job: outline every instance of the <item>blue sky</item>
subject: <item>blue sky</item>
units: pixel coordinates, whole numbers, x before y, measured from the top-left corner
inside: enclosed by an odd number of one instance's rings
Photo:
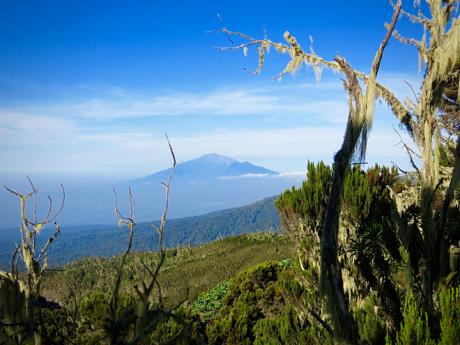
[[[223,26],[258,37],[266,36],[280,42],[287,29],[307,48],[312,34],[315,52],[329,59],[340,53],[356,68],[367,72],[385,31],[383,24],[391,19],[392,9],[386,1],[148,1],[0,1],[0,145],[1,175],[47,174],[109,176],[115,178],[132,178],[145,175],[168,166],[170,162],[163,132],[168,132],[179,160],[184,161],[209,152],[215,152],[285,172],[305,170],[307,160],[331,159],[341,142],[347,114],[347,106],[339,75],[324,71],[321,81],[316,82],[311,69],[304,69],[295,77],[285,77],[281,83],[270,79],[284,68],[287,58],[270,52],[262,75],[254,76],[251,72],[257,67],[257,54],[252,50],[246,58],[241,51],[220,51],[215,47],[231,45],[225,35],[208,32]],[[412,95],[403,80],[410,81],[416,88],[420,77],[417,72],[417,55],[414,49],[391,41],[384,56],[379,79],[402,96]],[[391,126],[397,124],[385,106],[377,106],[376,121],[370,140],[368,162],[397,162],[402,166],[408,166],[403,150],[393,145],[399,141]],[[402,19],[396,27],[407,36],[420,37],[420,29]]]

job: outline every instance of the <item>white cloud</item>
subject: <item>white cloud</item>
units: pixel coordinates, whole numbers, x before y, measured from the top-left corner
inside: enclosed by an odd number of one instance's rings
[[[253,173],[249,173],[241,175],[229,176],[221,176],[216,179],[231,180],[239,179],[254,178],[265,178],[269,179],[280,178],[287,179],[302,180],[305,178],[306,172],[300,172],[295,171],[291,172],[287,172],[275,174],[265,174],[261,173],[257,174]]]
[[[260,174],[254,173],[248,173],[246,174],[230,176],[221,176],[217,177],[217,179],[228,180],[240,179],[251,178],[264,178],[278,176],[278,175],[269,174],[265,174],[259,173]]]
[[[304,178],[306,174],[306,171],[291,171],[293,172],[288,172],[280,173],[279,175],[280,177],[293,178],[297,179],[298,178]]]
[[[265,116],[274,115],[285,116],[293,115],[323,117],[327,121],[334,123],[343,122],[347,115],[347,108],[346,99],[340,95],[336,97],[312,95],[301,87],[296,90],[291,86],[276,86],[266,88],[217,90],[206,93],[170,92],[160,95],[142,96],[117,88],[113,88],[103,97],[91,97],[79,102],[58,102],[51,104],[33,104],[11,109],[2,109],[2,112],[20,112],[35,116],[46,116],[67,117],[87,119],[108,120],[124,118],[131,119],[160,116],[189,116],[198,115],[221,116],[239,116],[252,115]],[[321,83],[316,86],[312,85],[307,86],[317,91],[321,91]]]
[[[157,94],[146,95],[116,87],[102,87],[103,92],[97,92],[90,87],[78,87],[82,94],[78,97],[79,101],[57,102],[50,104],[31,104],[9,109],[0,109],[2,112],[21,113],[37,116],[49,116],[104,120],[121,119],[125,118],[131,119],[160,116],[189,116],[198,115],[221,116],[239,116],[250,115],[269,116],[273,115],[284,116],[295,115],[308,117],[337,124],[341,124],[346,122],[348,112],[346,96],[339,79],[335,77],[317,83],[283,84],[273,84],[266,87],[217,89],[207,92],[178,92],[170,91]],[[386,73],[379,77],[380,82],[390,87],[399,97],[413,96],[409,86],[403,82],[408,81],[417,92],[421,78],[416,75],[406,75]]]
[[[170,159],[165,140],[162,135],[147,133],[141,128],[137,131],[122,131],[87,134],[84,130],[62,120],[40,118],[40,124],[24,124],[24,118],[8,127],[1,122],[2,135],[0,139],[0,146],[4,148],[0,152],[0,160],[10,163],[3,166],[3,170],[26,171],[96,172],[101,171],[111,172],[115,169],[141,175],[169,166]],[[209,152],[217,152],[242,160],[252,157],[263,160],[271,159],[274,163],[270,168],[281,170],[276,164],[276,156],[294,160],[301,159],[303,166],[305,157],[315,160],[320,157],[331,157],[338,149],[341,143],[344,129],[340,127],[317,127],[308,127],[277,129],[256,129],[224,130],[201,134],[176,135],[170,134],[179,161],[187,160]],[[405,153],[399,148],[393,146],[398,140],[392,129],[384,130],[375,128],[369,142],[369,156],[382,157],[401,157]]]
[[[61,143],[69,137],[77,134],[78,130],[71,120],[42,115],[32,116],[26,113],[8,112],[0,110],[0,128],[1,134],[0,142],[7,147],[13,148],[18,146],[26,148],[40,147],[44,147]]]
[[[188,93],[177,93],[145,98],[134,97],[124,90],[113,89],[121,100],[111,98],[95,99],[79,104],[40,106],[31,105],[17,109],[0,109],[0,158],[3,163],[1,172],[96,172],[113,173],[118,170],[135,177],[169,166],[170,158],[163,134],[163,128],[146,128],[144,121],[137,122],[136,117],[154,116],[162,114],[178,116],[193,116],[197,114],[216,115],[216,128],[221,115],[233,116],[237,119],[244,114],[261,115],[261,125],[257,128],[226,129],[191,132],[183,128],[176,133],[169,133],[179,161],[184,161],[209,152],[218,152],[241,160],[248,159],[257,165],[258,161],[268,162],[267,167],[279,171],[297,169],[304,165],[307,159],[332,159],[333,155],[339,148],[342,141],[347,113],[346,103],[330,95],[316,98],[309,96],[303,97],[305,90],[297,91],[290,85],[285,88],[216,91],[203,95]],[[393,146],[400,140],[385,120],[374,128],[370,136],[368,160],[403,161],[406,159],[403,149]],[[299,115],[299,120],[288,128],[262,128],[267,114],[282,121],[284,115]],[[110,124],[109,120],[120,116],[129,118],[130,128],[108,129],[101,124]],[[300,162],[283,169],[285,161]],[[312,117],[318,120],[312,126],[307,125]]]

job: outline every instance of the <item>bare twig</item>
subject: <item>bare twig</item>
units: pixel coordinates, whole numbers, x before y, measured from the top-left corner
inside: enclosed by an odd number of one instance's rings
[[[418,103],[419,99],[414,89],[410,83],[408,81],[404,80],[404,82],[407,86],[408,84],[408,86],[412,92],[416,101],[417,101]]]
[[[153,311],[161,313],[164,310],[161,287],[158,280],[158,275],[166,257],[166,248],[164,244],[164,234],[169,204],[169,194],[171,182],[174,174],[177,162],[172,146],[166,133],[166,138],[173,161],[173,165],[169,177],[166,182],[161,182],[164,188],[165,198],[165,203],[159,227],[157,229],[152,223],[152,227],[159,235],[159,252],[160,256],[158,262],[152,270],[142,259],[140,261],[148,276],[148,279],[139,279],[141,286],[135,285],[133,287],[141,303],[141,308],[137,309],[136,314],[136,331],[129,343],[135,344],[148,329],[152,324],[146,324],[147,320],[147,312],[152,311],[149,302],[150,297],[155,286],[157,286],[158,290],[160,309]],[[118,196],[115,188],[113,188],[115,199],[115,214],[119,224],[123,224],[127,225],[130,231],[129,243],[118,268],[111,300],[110,307],[111,318],[115,325],[118,319],[117,313],[118,301],[122,275],[127,256],[130,252],[134,235],[135,221],[135,201],[130,187],[129,190],[129,203],[130,207],[129,216],[123,216],[119,210],[118,201]],[[119,332],[115,331],[110,333],[111,341],[113,344],[118,343]]]
[[[37,190],[32,182],[31,178],[27,175],[26,176],[32,189],[33,194],[35,195],[34,202],[33,212],[34,218],[33,218],[35,223],[37,223],[37,199],[36,197],[38,190]]]
[[[62,195],[62,199],[61,204],[57,212],[50,218],[49,219],[49,215],[45,218],[47,223],[52,222],[59,216],[59,215],[62,211],[64,207],[66,198],[66,195],[63,184],[62,183],[60,184]]]
[[[410,172],[407,171],[402,169],[396,162],[392,161],[390,162],[402,173],[406,175]]]
[[[20,246],[16,244],[15,249],[12,256],[11,265],[11,271],[14,276],[18,271],[17,267],[18,263],[18,259],[20,248]]]
[[[247,42],[235,46],[225,47],[216,47],[221,50],[229,50],[246,49],[252,46],[258,47],[259,57],[259,65],[254,73],[257,74],[261,71],[264,61],[265,52],[271,47],[280,53],[290,53],[291,59],[282,72],[271,79],[280,79],[293,70],[292,66],[299,68],[304,64],[312,65],[313,67],[322,66],[338,72],[344,73],[340,65],[335,61],[329,61],[317,55],[313,52],[309,53],[305,52],[296,41],[294,37],[287,32],[285,34],[285,38],[289,45],[278,43],[266,38],[262,39],[256,39],[249,35],[239,32],[231,31],[224,27],[219,31],[227,34],[227,35],[240,37]],[[387,88],[376,81],[375,85],[376,91],[376,96],[384,100],[390,107],[399,120],[407,129],[409,133],[413,133],[413,121],[411,113],[397,97]],[[354,70],[356,77],[367,83],[370,77],[365,73]],[[382,41],[382,44],[386,44],[387,40]]]
[[[334,333],[332,328],[326,321],[321,318],[319,314],[314,311],[313,309],[309,309],[308,311],[318,323],[320,323],[323,328],[324,328],[332,337]]]
[[[407,17],[411,22],[415,24],[419,24],[423,25],[428,30],[431,26],[430,20],[424,15],[420,9],[419,8],[418,13],[419,14],[415,15],[403,9],[401,9],[401,14]],[[394,3],[394,1],[390,0],[390,4],[394,9],[398,5]]]
[[[372,67],[371,78],[376,76],[379,69],[383,54],[385,48],[394,30],[395,25],[399,17],[399,15],[401,11],[401,0],[398,0],[398,1],[394,9],[394,11],[390,25],[387,28],[387,32],[382,42],[374,59]]]
[[[175,170],[177,162],[173,149],[167,134],[165,135],[168,145],[173,161],[173,165],[167,182],[162,182],[164,187],[165,199],[165,203],[164,208],[160,222],[160,224],[157,230],[159,234],[160,238],[159,245],[160,243],[160,250],[162,253],[165,251],[164,244],[164,228],[166,224],[167,215],[169,204],[169,196],[170,186]]]
[[[396,39],[402,43],[415,46],[419,51],[421,55],[421,56],[425,58],[427,54],[427,50],[422,41],[417,40],[417,39],[405,37],[398,33],[398,31],[394,30],[393,35]]]
[[[128,193],[130,209],[130,216],[126,217],[122,215],[119,209],[118,204],[118,195],[116,191],[115,187],[113,187],[113,191],[115,196],[115,213],[117,220],[120,225],[123,224],[128,225],[128,227],[133,226],[135,226],[135,202],[133,197],[131,188],[129,186],[128,190]]]
[[[401,144],[405,149],[408,155],[412,166],[416,171],[420,178],[420,171],[415,162],[413,158],[413,154],[414,155],[420,158],[420,155],[411,148],[410,147],[408,144],[406,144],[399,132],[392,126],[395,132],[396,132],[400,139],[400,142],[395,145],[397,145]]]
[[[113,290],[110,303],[110,308],[111,318],[113,321],[117,320],[116,311],[117,313],[119,298],[119,292],[123,271],[126,261],[127,257],[131,251],[134,234],[134,229],[136,225],[134,215],[134,199],[132,193],[131,188],[128,189],[129,196],[130,212],[130,217],[124,217],[119,210],[118,205],[118,196],[115,187],[113,187],[113,191],[115,196],[115,214],[117,218],[119,225],[124,224],[128,225],[129,233],[129,239],[127,248],[123,255],[119,266],[118,267]],[[109,334],[112,336],[114,334]]]
[[[55,222],[55,231],[53,235],[47,241],[45,245],[41,250],[38,258],[37,261],[41,261],[47,258],[48,252],[50,247],[60,233],[61,231],[60,225]]]
[[[27,194],[22,194],[13,190],[6,186],[4,186],[5,189],[12,194],[18,197],[22,197],[26,199],[30,198],[30,196],[32,196],[34,192],[31,192]]]

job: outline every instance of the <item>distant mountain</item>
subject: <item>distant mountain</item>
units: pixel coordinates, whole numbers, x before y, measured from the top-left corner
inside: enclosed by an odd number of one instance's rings
[[[168,220],[165,233],[165,244],[169,247],[188,244],[192,245],[204,243],[217,239],[246,233],[264,231],[280,231],[280,220],[274,205],[275,197],[269,197],[242,207],[228,209],[198,216]],[[51,265],[64,264],[88,256],[99,256],[106,257],[121,253],[127,248],[128,232],[126,228],[120,228],[115,225],[87,225],[85,226],[71,226],[63,227],[61,234],[54,243],[49,256],[49,261]],[[150,223],[141,223],[136,226],[133,250],[138,251],[156,250],[158,246],[158,237]],[[15,241],[19,240],[18,229],[3,229],[3,236],[0,236],[0,267],[8,270]],[[52,229],[45,229],[39,236],[40,245],[51,234]],[[153,223],[158,227],[158,222]]]
[[[203,181],[216,178],[230,176],[240,176],[248,174],[278,175],[278,172],[254,165],[249,162],[240,162],[232,158],[217,154],[211,153],[192,160],[181,163],[176,166],[175,175],[175,180],[186,180]],[[159,181],[163,181],[167,179],[171,172],[171,168],[169,168],[145,177],[128,182],[129,184],[144,183],[149,183]]]
[[[247,162],[241,162],[232,158],[213,153],[178,164],[171,184],[169,212],[170,218],[182,218],[240,206],[271,196],[279,194],[284,190],[302,182],[299,176],[293,177]],[[91,183],[66,187],[66,201],[64,209],[58,219],[62,226],[89,224],[110,224],[115,220],[114,211],[114,200],[113,185]],[[164,205],[164,191],[161,182],[166,181],[172,169],[165,169],[147,176],[116,184],[115,187],[118,193],[120,210],[127,212],[127,194],[128,188],[132,189],[136,204],[136,214],[138,222],[145,222],[160,218]],[[18,205],[16,198],[5,191],[0,192],[0,229],[17,225],[20,221]],[[46,212],[47,201],[46,196],[47,190],[38,186],[44,193],[38,203],[45,208],[41,211]],[[59,188],[51,192],[54,201],[60,200]],[[0,239],[3,235],[0,230]]]

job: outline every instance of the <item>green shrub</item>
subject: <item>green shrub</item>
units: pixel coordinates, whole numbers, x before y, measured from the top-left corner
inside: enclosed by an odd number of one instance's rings
[[[146,338],[146,344],[171,345],[199,345],[204,344],[204,330],[200,319],[191,312],[190,308],[183,307],[173,313],[174,314],[164,314],[160,321],[156,326],[149,334]]]
[[[207,292],[200,294],[197,299],[194,303],[192,308],[192,312],[200,317],[200,319],[206,322],[211,320],[223,306],[223,300],[233,284],[233,280],[228,280],[218,284],[214,288]]]
[[[41,308],[36,310],[37,316],[37,330],[42,338],[43,344],[66,345],[71,344],[75,336],[74,331],[74,325],[66,311],[62,308],[54,309]]]
[[[378,315],[376,311],[376,303],[375,298],[371,297],[364,302],[363,308],[358,309],[355,313],[355,319],[358,327],[358,331],[360,339],[363,344],[383,344],[385,341],[385,326],[382,320],[381,316]]]
[[[291,286],[295,281],[295,274],[292,260],[284,260],[279,262],[269,261],[243,272],[233,279],[233,283],[222,302],[223,305],[215,316],[209,323],[206,328],[209,344],[309,344],[333,344],[330,336],[318,323],[312,324],[299,316],[296,309],[290,303],[285,294],[285,286]]]
[[[278,274],[280,267],[277,262],[267,262],[241,273],[235,278],[234,283],[227,294],[224,300],[224,305],[208,326],[206,330],[210,344],[254,344],[255,337],[253,328],[258,321],[269,315],[277,315],[284,305],[284,301],[282,296],[281,291],[277,285]]]
[[[399,249],[401,245],[397,233],[397,228],[393,215],[395,208],[389,188],[399,183],[397,168],[389,168],[376,165],[365,171],[358,166],[352,167],[345,176],[342,194],[342,207],[338,237],[338,247],[337,254],[341,265],[345,292],[348,296],[351,308],[356,308],[362,305],[362,301],[368,297],[370,289],[377,292],[378,304],[386,318],[393,324],[398,324],[402,317],[400,292],[395,273],[400,268],[402,260]],[[332,179],[332,169],[322,162],[316,164],[309,162],[306,179],[300,188],[293,188],[282,193],[276,203],[282,220],[283,230],[287,232],[295,245],[304,274],[299,279],[306,290],[311,291],[309,298],[300,300],[296,304],[304,304],[305,309],[322,310],[318,294],[314,295],[313,291],[318,289],[318,283],[321,259],[320,250],[320,241]]]
[[[428,323],[428,318],[426,313],[422,311],[414,297],[410,291],[406,297],[403,314],[403,320],[401,324],[400,329],[396,337],[395,345],[434,345],[435,343],[430,336],[430,329]],[[392,345],[393,343],[388,335],[385,343],[388,345]]]
[[[460,342],[460,287],[455,287],[441,292],[439,300],[442,314],[440,323],[441,329],[441,335],[439,345],[448,345],[455,344]]]
[[[281,314],[273,318],[265,318],[258,321],[254,327],[255,345],[281,345],[288,344],[329,345],[333,344],[331,336],[322,328],[303,325],[294,309],[291,305],[287,305],[284,309]]]
[[[108,338],[107,336],[108,332],[129,333],[129,328],[130,320],[126,320],[126,322],[122,323],[125,318],[120,318],[121,321],[116,325],[111,323],[110,318],[110,296],[101,292],[95,292],[83,298],[79,305],[79,322],[77,331],[82,343],[89,344],[96,344],[106,342]],[[135,301],[131,295],[121,294],[119,298],[118,308],[116,312],[117,315],[126,315],[126,319],[133,316],[132,309],[134,305]]]

